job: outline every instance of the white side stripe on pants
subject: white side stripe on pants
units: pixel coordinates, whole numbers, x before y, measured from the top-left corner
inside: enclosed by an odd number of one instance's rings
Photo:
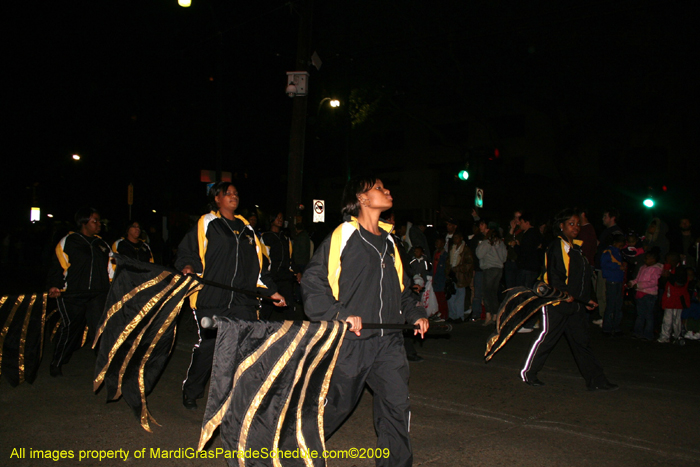
[[[538,338],[533,345],[528,356],[524,367],[521,371],[521,377],[523,381],[527,381],[526,377],[526,373],[530,370],[531,365],[535,355],[540,345],[547,333],[549,329],[548,320],[548,316],[545,307],[542,307],[543,320],[543,328],[542,332]]]

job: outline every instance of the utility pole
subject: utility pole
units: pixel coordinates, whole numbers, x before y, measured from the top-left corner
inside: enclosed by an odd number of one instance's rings
[[[298,204],[301,202],[302,191],[305,137],[308,96],[293,96],[293,109],[290,136],[290,141],[288,163],[288,179],[286,213],[286,218],[293,226]],[[299,25],[297,55],[294,69],[298,71],[307,71],[310,58],[312,23],[313,0],[299,0],[297,4],[299,9],[300,20]]]

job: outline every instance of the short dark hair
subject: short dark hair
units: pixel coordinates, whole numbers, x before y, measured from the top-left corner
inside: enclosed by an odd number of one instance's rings
[[[215,199],[221,192],[226,193],[230,186],[234,186],[233,183],[226,181],[216,182],[210,189],[208,194],[209,200],[209,208],[213,211],[219,210],[217,205]]]
[[[521,211],[520,221],[529,222],[530,224],[534,226],[535,224],[536,219],[531,212],[525,211]]]
[[[621,243],[626,243],[626,239],[624,235],[620,234],[615,234],[612,240],[612,244]]]
[[[604,209],[604,214],[606,214],[607,213],[609,217],[614,218],[617,220],[618,220],[619,216],[619,212],[616,208],[612,207],[605,210]]]
[[[652,249],[646,252],[645,255],[645,256],[649,257],[653,257],[657,262],[659,258],[659,252],[658,248],[652,248]]]
[[[562,224],[575,215],[578,216],[577,210],[572,208],[566,208],[556,213],[554,220],[554,228],[561,232],[560,224]]]
[[[139,228],[143,231],[143,228],[141,224],[138,220],[132,220],[127,223],[125,228],[124,230],[124,234],[125,238],[127,236],[130,229],[134,224],[139,224]]]
[[[91,216],[96,213],[99,214],[99,212],[97,209],[90,207],[82,207],[76,212],[75,217],[75,221],[78,228],[80,228],[89,222]]]
[[[360,204],[359,195],[365,193],[369,190],[376,184],[377,178],[374,176],[369,175],[367,176],[356,176],[349,180],[346,184],[343,192],[341,204],[341,213],[344,215],[356,216],[359,214]]]

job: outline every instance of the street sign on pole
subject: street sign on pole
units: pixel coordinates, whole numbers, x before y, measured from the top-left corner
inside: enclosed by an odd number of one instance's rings
[[[321,222],[325,222],[325,201],[321,200],[313,199],[313,222],[316,223]]]

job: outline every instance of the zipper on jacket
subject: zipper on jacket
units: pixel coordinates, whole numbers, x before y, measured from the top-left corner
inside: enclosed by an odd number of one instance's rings
[[[239,263],[238,258],[239,260],[239,255],[240,237],[245,229],[245,225],[242,232],[237,236],[236,235],[232,227],[231,227],[226,219],[223,219],[224,222],[230,230],[234,238],[236,238],[237,243],[236,248],[236,264],[233,277],[232,277],[230,286],[233,287],[234,281],[237,274],[238,267]],[[231,291],[231,296],[229,301],[228,308],[232,308],[231,307],[235,292]]]
[[[93,268],[94,258],[94,254],[93,250],[92,243],[90,242],[81,235],[83,234],[79,234],[80,237],[87,242],[90,248],[91,256],[90,272],[89,277],[88,290],[91,290],[91,285]]]
[[[381,266],[380,277],[380,301],[379,320],[381,325],[383,322],[382,316],[383,304],[383,277],[385,266],[384,259],[386,252],[387,248],[386,239],[384,242],[384,254],[380,253],[378,249],[371,243],[365,239],[362,235],[360,230],[358,230],[360,237],[378,253],[380,261]],[[383,329],[380,329],[380,336],[384,337],[383,336]]]

